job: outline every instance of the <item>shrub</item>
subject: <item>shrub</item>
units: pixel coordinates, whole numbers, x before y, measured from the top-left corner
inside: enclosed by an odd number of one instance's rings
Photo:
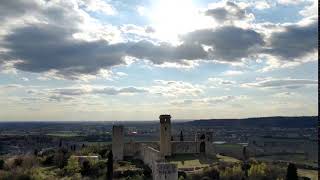
[[[77,158],[73,157],[71,157],[68,159],[68,163],[66,167],[65,168],[67,174],[69,175],[73,175],[80,172],[81,169]]]
[[[244,172],[242,170],[240,165],[238,164],[235,165],[231,167],[226,167],[224,171],[220,172],[220,178],[223,179],[229,179],[231,180],[236,179],[241,179],[241,177],[244,177]]]
[[[145,165],[142,166],[143,170],[143,173],[144,177],[148,178],[152,177],[152,171],[149,166]]]
[[[21,166],[23,161],[24,160],[20,157],[18,157],[14,159],[13,165],[16,167]]]
[[[22,175],[18,175],[16,179],[19,180],[31,180],[31,177],[29,175],[25,174],[20,174]]]
[[[178,175],[179,179],[183,178],[181,179],[186,179],[187,178],[187,174],[183,171],[178,171]]]
[[[267,176],[266,171],[267,173],[267,165],[264,163],[260,163],[262,164],[252,164],[250,170],[249,168],[249,172],[248,173],[250,178],[253,178],[260,179]]]
[[[53,164],[54,162],[54,155],[48,155],[50,156],[46,156],[44,160],[42,162],[43,165],[48,166]]]
[[[208,170],[204,171],[204,175],[210,179],[213,180],[218,180],[220,179],[220,175],[219,171],[215,168],[209,168],[211,169],[206,169]]]
[[[287,171],[286,180],[298,180],[297,169],[295,165],[296,164],[290,163],[287,168]]]
[[[0,170],[4,169],[5,162],[3,161],[5,160],[0,159]]]
[[[65,165],[66,167],[68,160],[68,159],[70,155],[68,154],[68,150],[61,148],[63,149],[59,149],[56,153],[54,158],[55,160],[55,164],[60,168],[64,168]]]

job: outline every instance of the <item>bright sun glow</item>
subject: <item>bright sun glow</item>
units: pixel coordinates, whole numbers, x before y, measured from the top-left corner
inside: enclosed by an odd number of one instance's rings
[[[199,13],[199,11],[193,4],[192,0],[159,0],[154,4],[151,12],[149,16],[152,25],[156,31],[156,35],[159,39],[173,43],[178,43],[178,35],[184,34],[186,33],[205,26],[208,24],[208,19]]]

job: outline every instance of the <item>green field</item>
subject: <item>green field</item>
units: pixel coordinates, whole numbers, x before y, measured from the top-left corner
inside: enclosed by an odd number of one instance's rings
[[[217,144],[213,145],[216,147],[225,148],[230,148],[235,149],[240,148],[241,149],[244,147],[242,145],[238,144],[232,144],[226,143],[224,144]]]
[[[272,155],[257,157],[254,159],[265,161],[272,161],[279,160],[288,161],[292,161],[296,163],[309,165],[316,166],[317,166],[317,163],[313,162],[307,158],[305,154],[288,154],[286,155]]]
[[[62,137],[72,137],[81,136],[76,133],[47,133],[49,134],[45,134],[49,136]]]
[[[178,166],[178,168],[200,168],[207,167],[211,164],[217,162],[216,160],[206,158],[199,155],[185,154],[181,154],[183,155],[176,155],[168,159],[169,161],[177,164]]]

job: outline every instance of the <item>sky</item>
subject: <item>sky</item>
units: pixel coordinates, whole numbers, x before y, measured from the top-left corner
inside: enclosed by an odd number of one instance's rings
[[[270,116],[305,116],[318,115],[318,43],[318,0],[258,0],[254,1],[176,0],[18,0],[2,0],[0,6],[0,19],[1,23],[0,36],[0,121],[55,121],[64,120],[91,121],[156,120],[160,114],[171,114],[173,119],[239,118]]]

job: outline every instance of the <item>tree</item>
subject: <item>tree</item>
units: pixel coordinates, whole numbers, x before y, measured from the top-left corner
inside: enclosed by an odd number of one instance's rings
[[[43,165],[48,166],[53,164],[54,162],[54,155],[48,155],[48,157],[47,155],[42,163]]]
[[[68,151],[67,149],[62,148],[58,150],[55,155],[55,161],[57,165],[59,168],[63,168],[66,164],[67,166],[68,158],[69,158]]]
[[[243,153],[242,151],[243,157],[243,159],[246,160],[248,159],[247,150],[246,152],[246,147],[243,147]]]
[[[68,159],[68,163],[66,167],[65,168],[67,172],[69,175],[73,175],[80,172],[81,169],[77,158],[73,157],[71,157]]]
[[[16,166],[17,167],[22,165],[23,161],[22,157],[18,157],[14,159],[14,166]]]
[[[4,160],[0,159],[0,170],[4,168],[4,164],[5,164]]]
[[[87,160],[85,160],[84,162],[83,160],[81,172],[82,175],[87,175],[85,176],[90,175],[90,167],[91,169],[90,162]]]
[[[298,180],[297,169],[295,165],[296,164],[290,163],[289,164],[287,170],[286,180]]]
[[[245,177],[248,177],[248,171],[251,167],[248,161],[248,157],[246,149],[246,147],[243,147],[243,153],[242,151],[243,155],[243,159],[242,170],[244,171],[245,175]]]
[[[59,142],[59,147],[62,147],[62,139],[60,139]]]
[[[180,133],[180,141],[184,141],[184,139],[182,131]]]
[[[99,149],[98,153],[101,157],[105,158],[108,152],[108,149],[106,148],[101,148],[103,149]]]
[[[111,149],[108,154],[107,170],[107,180],[112,180],[113,176],[113,154]]]
[[[39,149],[34,149],[34,155],[37,156],[39,151],[37,150]]]

